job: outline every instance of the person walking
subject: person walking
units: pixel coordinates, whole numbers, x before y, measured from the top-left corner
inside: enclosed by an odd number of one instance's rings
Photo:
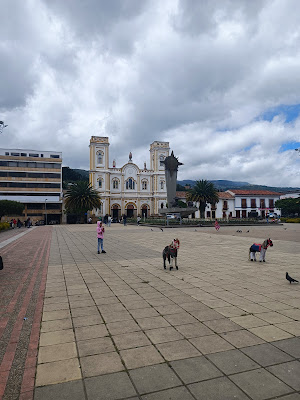
[[[141,218],[138,214],[137,219],[137,225],[140,225]]]
[[[111,215],[108,215],[108,224],[109,228],[111,225],[112,219]]]
[[[105,253],[107,252],[103,249],[103,245],[104,235],[105,229],[102,223],[102,221],[97,221],[97,229],[98,247],[98,254],[100,254],[100,246],[101,248],[101,253]]]
[[[22,227],[22,223],[19,218],[17,221],[17,227],[20,228]]]
[[[127,224],[127,217],[125,213],[123,216],[123,223],[125,227]]]

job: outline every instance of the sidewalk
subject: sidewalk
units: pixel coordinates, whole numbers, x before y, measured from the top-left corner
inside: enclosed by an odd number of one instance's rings
[[[35,400],[65,399],[80,400],[108,399],[181,400],[272,399],[299,400],[300,352],[300,285],[290,285],[285,279],[286,269],[293,277],[299,277],[299,263],[300,243],[274,240],[274,247],[267,252],[267,263],[249,263],[248,248],[259,236],[250,237],[218,235],[185,229],[163,230],[114,224],[106,230],[104,247],[108,254],[96,254],[95,225],[55,226],[53,230],[41,329],[35,385]],[[181,241],[179,256],[179,271],[163,271],[161,253],[164,246],[172,241],[174,231]]]
[[[1,253],[4,263],[4,269],[0,271],[0,399],[32,399],[33,395],[34,384],[41,317],[51,237],[52,227],[29,229],[14,230],[16,240],[1,249]],[[13,239],[13,235],[9,231],[4,240]],[[17,237],[23,233],[23,237]]]

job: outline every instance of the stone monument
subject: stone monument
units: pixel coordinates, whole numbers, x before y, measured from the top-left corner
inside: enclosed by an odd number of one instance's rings
[[[163,215],[170,214],[178,214],[182,217],[186,217],[191,214],[198,210],[197,207],[186,207],[186,208],[178,206],[178,200],[176,197],[177,173],[179,165],[183,165],[183,163],[179,162],[177,158],[172,151],[171,155],[165,158],[163,162],[165,165],[165,175],[166,181],[167,197],[168,207],[163,209],[159,209],[159,213]]]

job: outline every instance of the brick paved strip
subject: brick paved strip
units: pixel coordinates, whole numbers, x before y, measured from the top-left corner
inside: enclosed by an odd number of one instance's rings
[[[19,281],[17,288],[6,310],[8,315],[4,315],[0,323],[1,328],[4,332],[3,339],[1,345],[2,349],[6,345],[5,351],[0,368],[0,398],[7,399],[20,398],[27,399],[32,398],[37,355],[37,351],[45,285],[48,262],[52,228],[46,227],[34,231],[18,240],[18,246],[9,246],[10,262],[11,271],[6,272],[6,278],[12,276],[11,280],[7,279],[3,281],[14,290],[14,281]],[[25,273],[23,264],[27,264]],[[17,260],[15,264],[12,263],[15,258]],[[22,256],[22,260],[17,258]]]
[[[14,295],[6,309],[2,311],[4,312],[9,313],[13,312],[23,286],[31,272],[32,265],[33,265],[37,257],[40,252],[40,248],[38,248],[35,253],[33,258],[28,268],[26,273],[23,276],[16,290]],[[9,317],[7,317],[0,321],[0,339],[6,327],[8,320],[9,322]],[[14,247],[15,246],[11,246],[10,248],[6,250],[6,254],[8,252],[12,252],[12,247]]]

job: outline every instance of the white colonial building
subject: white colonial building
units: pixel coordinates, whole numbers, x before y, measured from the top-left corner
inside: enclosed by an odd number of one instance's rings
[[[121,167],[117,167],[114,159],[112,166],[109,163],[109,137],[104,137],[92,136],[90,140],[90,172],[89,176],[91,185],[99,192],[101,199],[101,209],[93,211],[92,215],[98,216],[111,215],[113,219],[118,220],[124,213],[128,217],[159,215],[159,209],[166,207],[167,199],[165,176],[165,167],[163,161],[169,154],[169,143],[156,141],[150,145],[150,169],[147,169],[145,162],[143,168],[139,168],[132,160],[132,153],[129,154],[129,161]]]

